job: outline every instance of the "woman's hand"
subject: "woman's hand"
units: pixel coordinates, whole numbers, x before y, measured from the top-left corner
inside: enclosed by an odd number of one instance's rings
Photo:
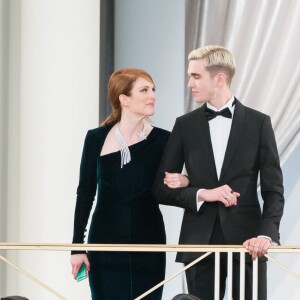
[[[171,173],[165,172],[164,183],[165,184],[170,188],[179,188],[186,187],[189,185],[189,181],[188,177],[179,173]]]
[[[90,264],[86,254],[73,254],[72,256],[71,254],[71,259],[70,259],[72,267],[72,274],[75,280],[77,275],[77,274],[83,262],[86,266],[87,277],[88,277],[88,273],[90,269]]]

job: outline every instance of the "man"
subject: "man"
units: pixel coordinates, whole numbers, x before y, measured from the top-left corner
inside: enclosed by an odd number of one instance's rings
[[[235,62],[231,53],[225,48],[218,46],[206,46],[195,50],[189,54],[188,74],[189,78],[188,86],[192,91],[194,99],[197,103],[204,103],[203,106],[177,119],[165,151],[155,185],[154,192],[160,204],[177,206],[185,209],[179,241],[180,244],[243,244],[254,260],[259,256],[259,291],[258,300],[267,300],[266,260],[263,256],[272,244],[279,244],[279,225],[283,212],[284,201],[282,176],[274,134],[269,116],[242,105],[231,93],[230,84],[235,72]],[[189,293],[197,296],[204,300],[214,300],[214,257],[210,256],[186,271]],[[176,182],[176,177],[170,173],[179,173],[185,163],[190,182],[189,187],[172,189],[172,184]],[[239,299],[239,255],[235,255],[233,267],[233,299]],[[252,299],[252,261],[249,255],[246,265],[246,276],[245,299]],[[221,256],[220,271],[220,300],[224,297],[227,272],[226,254]],[[176,261],[187,264],[198,257],[198,253],[178,253]],[[257,192],[257,181],[260,173],[261,196],[264,202],[262,212],[259,204]]]

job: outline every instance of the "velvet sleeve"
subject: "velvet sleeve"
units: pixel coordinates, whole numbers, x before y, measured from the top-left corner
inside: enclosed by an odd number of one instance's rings
[[[74,222],[73,239],[72,243],[84,243],[86,228],[88,221],[89,217],[95,197],[97,186],[97,158],[99,155],[96,141],[94,131],[90,130],[87,134],[85,139],[81,161],[80,168],[79,184],[77,190],[77,195],[75,211]],[[73,254],[83,253],[76,251],[72,251],[72,255]]]
[[[180,123],[180,118],[177,118],[169,139],[164,151],[154,185],[153,192],[156,199],[159,204],[174,206],[180,207],[191,211],[198,214],[196,203],[196,195],[199,188],[197,187],[188,187],[172,189],[165,185],[163,182],[164,175],[166,171],[172,173],[181,173],[183,168],[184,162],[184,153],[182,135],[183,137],[182,130],[183,131],[182,127]]]

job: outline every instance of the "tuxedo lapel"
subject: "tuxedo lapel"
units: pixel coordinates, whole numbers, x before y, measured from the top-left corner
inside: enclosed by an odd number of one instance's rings
[[[200,133],[199,140],[201,145],[201,149],[200,156],[202,152],[204,158],[207,163],[207,169],[212,177],[213,177],[214,181],[218,181],[213,151],[211,139],[210,134],[209,125],[204,112],[205,108],[204,104],[200,109],[197,118],[197,123],[199,127],[195,130]]]
[[[233,117],[232,124],[228,141],[224,159],[222,167],[219,181],[221,181],[225,175],[235,154],[238,147],[242,132],[243,132],[244,119],[245,115],[245,110],[243,105],[238,101],[237,100],[235,105],[236,105]]]

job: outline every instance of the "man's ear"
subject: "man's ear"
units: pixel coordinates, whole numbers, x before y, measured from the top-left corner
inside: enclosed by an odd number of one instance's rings
[[[218,85],[221,86],[223,86],[227,84],[227,77],[225,73],[221,72],[219,72],[218,74],[217,72],[216,78],[215,76]]]
[[[128,99],[126,95],[122,94],[120,95],[119,96],[119,100],[121,104],[121,106],[128,106],[129,102],[128,104]]]

